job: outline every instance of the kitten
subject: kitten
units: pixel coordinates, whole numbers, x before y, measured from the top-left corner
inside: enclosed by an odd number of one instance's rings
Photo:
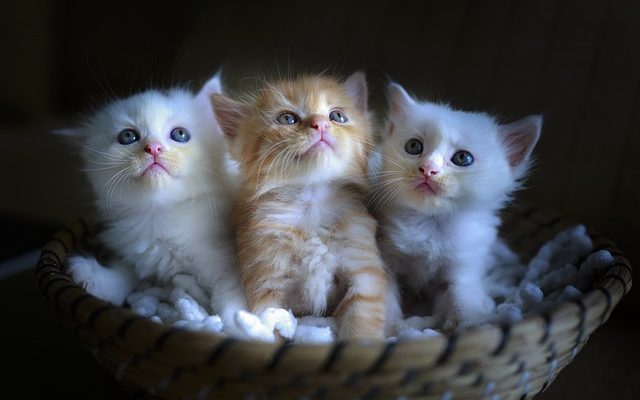
[[[116,100],[90,116],[80,128],[72,130],[72,134],[80,139],[86,175],[93,191],[98,218],[104,228],[99,235],[99,242],[117,257],[107,269],[91,257],[77,256],[70,259],[69,274],[91,293],[118,305],[122,304],[140,280],[147,279],[163,284],[169,283],[179,274],[189,274],[208,291],[206,302],[227,323],[232,322],[235,311],[247,306],[234,266],[233,232],[227,220],[235,190],[228,175],[232,170],[226,154],[226,145],[211,109],[209,95],[221,92],[219,73],[207,82],[196,96],[182,88],[163,91],[151,90],[123,99]],[[201,298],[201,293],[194,287],[191,294]]]
[[[220,95],[212,96],[214,112],[230,144],[231,155],[240,163],[243,177],[239,199],[235,209],[235,220],[240,273],[251,311],[258,315],[269,308],[291,308],[295,315],[335,316],[339,319],[338,338],[383,338],[386,319],[387,300],[393,306],[394,299],[388,288],[388,278],[375,241],[376,222],[365,207],[367,158],[371,149],[371,128],[367,108],[367,89],[364,73],[355,73],[342,83],[328,77],[313,76],[267,84],[250,98],[239,101]]]
[[[530,155],[540,135],[542,120],[540,116],[531,116],[503,126],[487,114],[454,110],[446,105],[418,101],[409,96],[399,84],[391,83],[388,89],[389,108],[386,128],[379,147],[379,169],[370,199],[374,214],[379,218],[379,239],[382,253],[389,266],[397,275],[405,303],[416,297],[427,297],[433,299],[437,319],[447,332],[481,323],[493,312],[495,306],[482,280],[491,258],[490,250],[497,243],[498,213],[525,176],[530,164]]]

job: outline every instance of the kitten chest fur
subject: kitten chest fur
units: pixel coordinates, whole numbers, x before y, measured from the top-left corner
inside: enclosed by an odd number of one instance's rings
[[[121,210],[119,218],[113,218],[102,235],[103,239],[129,263],[133,265],[135,273],[142,279],[154,277],[161,281],[170,280],[173,275],[179,272],[189,272],[201,275],[205,280],[218,278],[213,276],[214,268],[203,271],[194,267],[208,261],[198,259],[211,254],[212,244],[217,244],[219,248],[213,248],[221,258],[210,262],[230,262],[232,250],[229,246],[219,246],[227,241],[232,231],[221,224],[210,224],[201,222],[215,220],[217,215],[224,215],[229,205],[221,204],[220,197],[215,201],[212,194],[202,194],[183,202],[168,205],[148,204],[141,209]]]
[[[388,262],[397,273],[405,288],[415,291],[434,282],[447,282],[450,274],[464,273],[471,268],[477,269],[468,275],[475,276],[484,269],[489,256],[488,251],[496,239],[499,220],[493,211],[484,210],[460,212],[444,215],[428,216],[416,210],[401,208],[388,212],[381,218],[382,234],[380,242]]]
[[[273,252],[280,252],[280,262],[274,263],[275,275],[280,276],[278,289],[284,293],[284,304],[298,314],[324,315],[330,312],[343,296],[346,288],[341,275],[344,267],[341,258],[350,218],[364,211],[361,200],[355,192],[335,184],[302,186],[277,189],[267,194],[257,207],[254,214],[261,227],[272,227],[264,233],[280,237],[281,249],[268,249]],[[362,227],[352,226],[351,229],[369,229],[372,227]]]

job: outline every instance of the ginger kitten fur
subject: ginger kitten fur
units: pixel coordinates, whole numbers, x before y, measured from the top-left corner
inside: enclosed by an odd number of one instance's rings
[[[234,212],[240,276],[251,311],[258,314],[270,307],[291,309],[295,315],[334,316],[339,320],[338,337],[342,339],[383,339],[388,309],[398,310],[397,301],[389,288],[387,275],[376,244],[376,222],[367,211],[365,203],[367,157],[371,150],[371,128],[367,108],[367,87],[363,73],[355,73],[343,82],[325,76],[307,76],[295,80],[267,83],[261,89],[241,100],[237,100],[218,94],[212,96],[213,110],[227,138],[232,156],[239,162],[242,172],[241,191]]]

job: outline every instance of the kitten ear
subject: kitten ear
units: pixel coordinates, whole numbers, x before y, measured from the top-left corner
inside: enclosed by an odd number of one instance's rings
[[[213,77],[210,78],[202,87],[197,95],[198,98],[202,98],[208,102],[211,95],[214,94],[220,94],[223,92],[221,79],[222,69],[220,68]]]
[[[385,132],[388,137],[393,133],[396,123],[403,123],[407,118],[407,109],[415,104],[415,100],[410,96],[400,84],[394,82],[390,82],[387,87],[388,117]]]
[[[415,100],[410,96],[400,84],[392,82],[387,87],[387,98],[389,110],[389,116],[393,118],[397,118],[406,119],[406,109],[415,104]]]
[[[226,136],[232,139],[236,137],[240,122],[244,116],[244,110],[242,104],[232,99],[221,94],[211,94],[210,99],[212,108],[218,123]]]
[[[498,133],[503,146],[507,154],[507,159],[512,169],[517,177],[523,176],[527,169],[528,161],[533,150],[540,137],[542,124],[542,116],[538,115],[526,117],[512,123],[499,126]]]
[[[357,71],[351,75],[345,80],[344,85],[348,95],[355,102],[357,109],[363,113],[367,113],[368,101],[368,93],[366,79],[364,72]]]

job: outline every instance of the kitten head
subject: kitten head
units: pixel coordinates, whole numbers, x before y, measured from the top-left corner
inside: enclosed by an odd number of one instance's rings
[[[518,181],[524,177],[530,164],[530,155],[540,135],[542,120],[541,116],[530,116],[509,124],[500,124],[492,117],[483,113],[458,111],[446,105],[416,101],[399,85],[392,82],[388,89],[389,108],[387,125],[381,145],[381,169],[373,201],[378,207],[389,198],[432,215],[477,207],[497,209],[508,199],[510,193],[518,187]]]
[[[366,155],[370,145],[370,128],[367,110],[367,89],[364,73],[354,73],[344,83],[325,76],[309,76],[290,81],[268,83],[253,95],[240,101],[221,95],[212,96],[213,109],[229,143],[232,156],[240,163],[246,180],[256,185],[275,185],[291,183],[314,183],[352,176],[362,178],[366,164]]]
[[[87,118],[81,127],[67,132],[81,140],[81,155],[85,165],[85,171],[94,191],[98,207],[111,211],[116,207],[127,209],[158,204],[169,204],[187,199],[198,194],[211,191],[213,173],[215,168],[212,153],[223,151],[225,144],[209,104],[209,95],[222,92],[218,73],[205,84],[197,96],[184,89],[172,89],[167,91],[149,90],[124,99],[115,100]]]

